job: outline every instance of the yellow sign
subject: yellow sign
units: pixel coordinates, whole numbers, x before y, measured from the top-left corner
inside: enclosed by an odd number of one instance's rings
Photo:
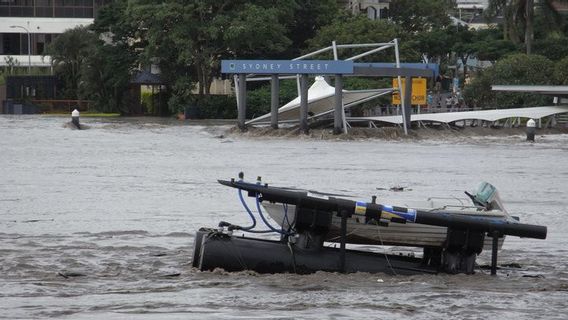
[[[412,78],[411,103],[413,105],[426,105],[426,86],[427,82],[426,78]],[[398,92],[393,92],[392,97],[392,104],[396,105],[401,104],[400,96]],[[393,77],[393,88],[398,91],[398,79]],[[405,79],[403,78],[401,79],[402,85],[402,91],[404,91],[405,85]]]

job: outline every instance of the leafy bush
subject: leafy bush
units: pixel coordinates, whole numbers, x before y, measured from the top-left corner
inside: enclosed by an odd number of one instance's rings
[[[189,119],[231,119],[236,118],[237,115],[236,100],[234,96],[216,95],[201,96],[195,95],[190,98],[190,102],[185,106],[189,114]]]
[[[555,82],[556,85],[568,85],[568,56],[565,57],[565,58],[557,62],[553,73],[553,78]]]
[[[550,85],[553,81],[551,75],[553,74],[554,66],[553,62],[543,56],[535,55],[516,54],[499,61],[493,66],[482,71],[464,90],[464,95],[467,105],[485,108],[502,108],[523,107],[543,105],[551,103],[551,98],[532,93],[522,93],[496,92],[491,90],[491,85]]]

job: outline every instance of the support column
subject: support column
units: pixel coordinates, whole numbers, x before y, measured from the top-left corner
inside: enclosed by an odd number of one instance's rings
[[[411,103],[412,91],[411,93],[412,85],[412,78],[407,76],[405,79],[404,98],[403,96],[404,101],[402,113],[404,126],[405,134],[408,134],[408,130],[411,126]]]
[[[238,108],[238,126],[241,131],[246,131],[246,127],[245,123],[246,119],[246,74],[238,74],[238,101],[239,99]]]
[[[308,115],[308,83],[307,85],[308,75],[303,73],[300,77],[300,129],[300,133],[305,134],[309,134],[308,119],[307,121]]]
[[[278,129],[278,119],[279,97],[279,79],[277,74],[273,74],[271,77],[271,127],[274,129]]]
[[[498,240],[500,235],[498,231],[494,231],[492,234],[492,254],[491,271],[491,275],[496,275],[497,267],[497,262],[498,256],[497,258],[498,252]]]
[[[342,95],[343,85],[342,78],[342,74],[335,74],[335,94],[334,117],[334,125],[333,134],[337,135],[342,133],[343,119],[344,113],[343,115]]]
[[[339,268],[341,273],[346,273],[346,252],[347,230],[347,221],[348,215],[347,210],[343,209],[342,208],[340,212],[341,222],[341,231],[340,236],[341,234],[340,247],[340,264],[339,262],[340,267]]]

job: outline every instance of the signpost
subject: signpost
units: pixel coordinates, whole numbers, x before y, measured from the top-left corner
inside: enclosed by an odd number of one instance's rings
[[[272,88],[271,101],[271,126],[276,129],[278,125],[278,93],[279,87],[278,76],[282,74],[297,75],[300,83],[300,99],[301,111],[299,115],[300,131],[304,133],[308,132],[307,112],[308,98],[307,75],[335,75],[334,133],[341,133],[341,124],[340,119],[343,113],[342,100],[343,82],[341,78],[345,75],[369,76],[376,77],[402,77],[409,79],[413,76],[431,77],[437,71],[437,65],[416,64],[416,69],[408,66],[401,67],[401,64],[354,63],[353,59],[363,57],[359,55],[346,60],[300,60],[334,47],[329,47],[301,57],[294,60],[221,60],[221,73],[234,75],[238,109],[238,125],[241,130],[246,130],[245,120],[246,110],[246,76],[257,74],[271,75]],[[412,92],[412,101],[409,93],[404,95],[405,106],[404,115],[405,134],[410,122],[410,104],[426,105],[426,78],[416,78],[405,85],[404,79],[402,84],[408,93]],[[393,98],[393,104],[401,104],[399,93],[394,93]],[[384,44],[364,55],[384,49]],[[398,80],[392,83],[397,90]],[[369,46],[366,44],[355,47]],[[393,46],[390,42],[387,46]]]
[[[353,61],[331,60],[222,60],[221,67],[221,73],[227,73],[238,74],[242,73],[257,74],[345,74],[352,74],[354,65]]]
[[[278,88],[278,74],[293,74],[300,75],[300,89],[301,105],[299,117],[300,123],[300,132],[307,134],[309,129],[308,124],[308,93],[307,76],[310,74],[332,74],[341,78],[343,74],[353,74],[354,70],[354,65],[353,61],[333,60],[221,60],[221,73],[234,74],[238,75],[237,97],[238,103],[238,125],[241,130],[246,130],[245,122],[246,110],[246,74],[270,74],[272,81],[271,108],[271,124],[273,128],[277,128],[277,115],[278,95],[276,91]],[[342,82],[339,81],[340,86],[336,88],[336,94],[342,92]],[[339,94],[339,99],[336,103],[341,103],[341,94]],[[340,115],[335,116],[337,119]]]
[[[411,105],[426,105],[427,101],[426,102],[427,97],[426,96],[427,80],[424,78],[412,78],[411,101]],[[392,104],[397,105],[401,104],[400,96],[398,93],[398,82],[396,78],[393,78],[392,85],[397,90],[393,92],[392,97]],[[405,80],[403,77],[402,82],[402,87],[405,88]]]

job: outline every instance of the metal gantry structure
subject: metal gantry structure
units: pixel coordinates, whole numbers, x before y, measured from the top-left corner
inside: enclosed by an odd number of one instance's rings
[[[326,73],[335,75],[334,124],[334,134],[347,133],[347,127],[342,94],[343,92],[343,76],[381,77],[397,77],[399,95],[404,98],[401,100],[404,131],[406,135],[410,126],[411,76],[432,77],[434,72],[428,69],[402,67],[400,59],[398,39],[383,43],[347,44],[338,44],[334,40],[330,46],[323,48],[290,60],[290,62],[306,62],[310,63],[314,61],[306,59],[332,51],[334,60],[315,60],[317,61],[352,62],[352,70],[347,72]],[[259,72],[245,72],[245,70],[237,70],[229,68],[234,63],[242,62],[246,60],[223,60],[222,73],[234,73],[238,113],[238,126],[242,131],[246,130],[246,81],[271,81],[271,128],[278,129],[279,89],[279,79],[297,79],[298,93],[300,100],[299,125],[301,132],[305,134],[309,133],[308,118],[308,75],[319,75],[323,72],[295,72],[296,70],[283,70],[260,72],[265,76],[259,76]],[[354,61],[370,55],[388,49],[394,49],[395,62],[392,67],[376,63],[354,63]],[[339,50],[364,48],[369,50],[343,60],[339,60]],[[404,88],[402,88],[402,76],[406,79]],[[259,60],[249,60],[255,63],[259,65]]]

